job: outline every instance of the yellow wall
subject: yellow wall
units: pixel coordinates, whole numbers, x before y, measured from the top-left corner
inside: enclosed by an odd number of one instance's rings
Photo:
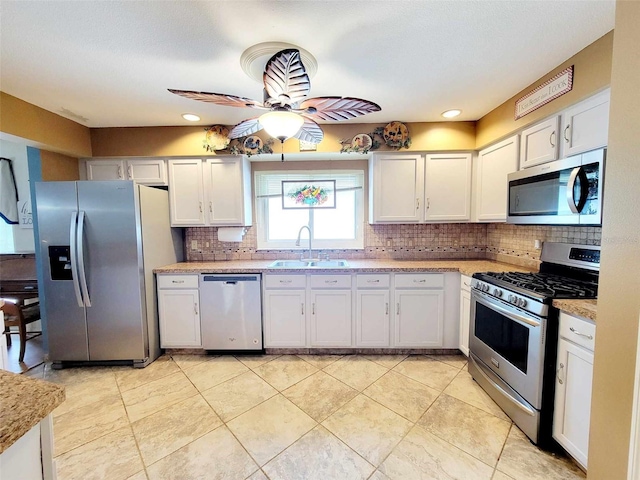
[[[89,128],[0,91],[0,132],[18,138],[24,140],[26,144],[65,154],[81,157],[91,156],[91,142]]]
[[[627,479],[635,367],[640,311],[640,219],[636,208],[640,203],[640,135],[640,96],[637,89],[640,84],[640,57],[638,49],[640,42],[640,2],[619,1],[616,6],[615,38],[613,48],[609,142],[606,168],[602,238],[602,255],[599,286],[599,291],[588,473],[588,479]]]
[[[611,63],[613,44],[613,31],[608,33],[563,63],[543,77],[533,83],[477,121],[476,149],[480,149],[526,126],[560,111],[605,88],[610,84],[611,72]],[[574,65],[573,87],[571,91],[523,117],[514,121],[515,107],[515,102],[524,95],[558,73],[571,65]]]
[[[44,181],[71,181],[80,179],[79,170],[78,158],[65,155],[44,150],[40,150],[42,179]]]
[[[203,142],[206,130],[202,127],[131,127],[90,129],[93,157],[156,156],[179,156],[212,154],[203,148]],[[440,122],[428,123],[407,123],[412,141],[410,151],[459,150],[473,150],[475,146],[475,122]],[[317,147],[317,152],[339,152],[341,147],[340,140],[353,138],[357,133],[370,133],[378,126],[384,126],[384,124],[326,124],[321,126],[325,135],[324,139]],[[292,139],[285,142],[284,153],[295,153],[300,152],[297,139]],[[274,153],[280,153],[280,144],[276,141],[273,146]],[[263,131],[258,134],[265,140],[269,138]],[[383,144],[380,151],[391,150]]]

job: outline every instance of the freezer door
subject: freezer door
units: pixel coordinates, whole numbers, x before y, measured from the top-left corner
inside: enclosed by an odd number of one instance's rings
[[[46,302],[40,305],[45,309],[49,346],[49,356],[51,361],[85,361],[89,359],[86,318],[77,275],[72,274],[72,247],[76,237],[77,220],[77,191],[75,182],[37,182],[35,186],[36,193],[40,256],[42,263],[44,283],[42,286]]]
[[[114,360],[142,360],[148,356],[148,347],[142,254],[139,202],[136,183],[129,181],[88,181],[78,183],[78,198],[79,218],[84,212],[84,221],[78,226],[82,240],[78,248],[82,255],[79,264],[84,263],[86,283],[81,281],[81,286],[87,290],[87,323],[89,350],[89,359],[93,361]]]

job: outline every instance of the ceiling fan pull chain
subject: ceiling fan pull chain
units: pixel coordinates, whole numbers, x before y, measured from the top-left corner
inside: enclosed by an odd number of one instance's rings
[[[281,162],[284,162],[284,153],[283,148],[284,142],[285,141],[281,140]]]

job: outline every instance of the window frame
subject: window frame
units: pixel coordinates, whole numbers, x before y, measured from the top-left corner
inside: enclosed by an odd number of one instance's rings
[[[333,179],[337,176],[344,175],[359,175],[361,180],[361,186],[354,187],[355,199],[354,205],[355,211],[355,239],[312,239],[313,250],[350,249],[359,250],[364,249],[364,236],[365,206],[364,192],[366,173],[364,169],[335,170],[323,169],[315,169],[313,170],[293,170],[285,172],[276,170],[272,171],[263,170],[254,172],[254,198],[255,202],[257,250],[303,250],[308,243],[308,233],[303,233],[300,246],[295,245],[296,240],[268,240],[268,198],[262,198],[257,187],[259,177],[263,175],[304,175],[312,179],[322,179]],[[308,225],[314,233],[314,209],[308,209],[309,219]]]

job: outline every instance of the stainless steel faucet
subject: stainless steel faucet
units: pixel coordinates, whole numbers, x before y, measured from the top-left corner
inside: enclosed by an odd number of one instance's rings
[[[305,225],[300,228],[295,245],[300,247],[301,236],[303,229],[307,229],[309,233],[309,246],[308,255],[307,259],[310,260],[312,259],[312,232],[309,226]]]

